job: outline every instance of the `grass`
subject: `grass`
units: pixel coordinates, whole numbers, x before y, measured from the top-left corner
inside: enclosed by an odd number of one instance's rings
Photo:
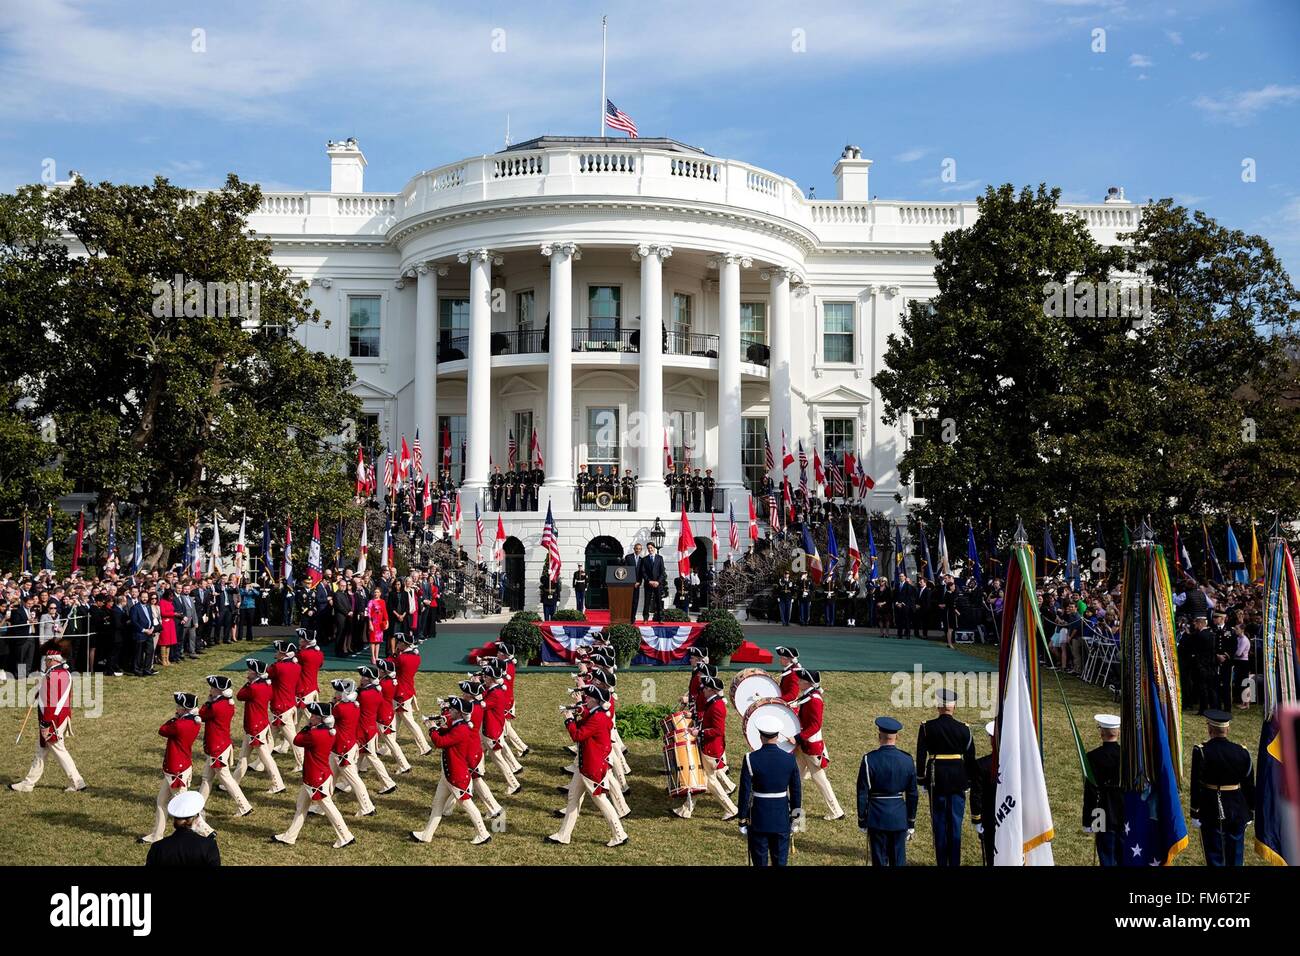
[[[568,762],[567,739],[557,712],[571,678],[565,673],[519,675],[519,731],[533,751],[524,759],[523,792],[509,798],[489,760],[488,781],[506,809],[504,830],[482,847],[469,846],[470,828],[462,814],[445,818],[431,845],[409,843],[406,834],[424,823],[439,771],[435,757],[417,758],[408,733],[401,737],[414,771],[398,778],[399,790],[378,800],[377,816],[357,819],[355,800],[340,794],[339,803],[358,841],[345,851],[331,851],[332,831],[322,817],[310,817],[296,847],[279,846],[268,841],[290,821],[297,785],[287,756],[279,757],[289,791],[267,796],[263,776],[251,774],[244,782],[255,813],[233,820],[233,803],[218,791],[209,814],[226,864],[436,864],[572,865],[576,864],[745,865],[747,854],[734,822],[722,823],[720,807],[709,797],[698,800],[694,820],[681,821],[667,812],[674,803],[664,791],[659,744],[645,740],[628,741],[632,769],[628,844],[614,851],[603,847],[609,831],[595,809],[585,805],[570,847],[547,845],[542,838],[559,826],[550,813],[565,801],[555,788],[569,779],[560,768]],[[66,783],[52,760],[33,794],[0,789],[0,864],[86,865],[142,863],[147,848],[134,842],[152,826],[163,744],[155,730],[173,712],[172,691],[189,690],[204,696],[203,676],[246,654],[246,644],[210,649],[201,661],[171,666],[154,679],[107,678],[100,719],[76,719],[70,747],[91,789],[78,795],[61,792]],[[857,830],[853,788],[862,752],[875,746],[874,716],[888,712],[904,722],[901,745],[912,751],[919,721],[933,716],[932,710],[893,706],[891,674],[823,673],[827,712],[825,736],[832,758],[829,775],[847,817],[834,823],[821,820],[825,808],[814,787],[804,790],[809,829],[795,838],[794,865],[863,865],[866,837]],[[1051,675],[1044,675],[1044,713],[1048,785],[1056,829],[1053,851],[1058,864],[1092,865],[1094,848],[1080,827],[1081,782],[1062,705]],[[17,748],[13,744],[25,707],[0,708],[0,779],[7,783],[24,775],[31,759],[32,727]],[[627,674],[620,690],[623,701],[672,702],[686,689],[685,673],[647,674]],[[1068,678],[1065,686],[1088,748],[1097,745],[1092,714],[1118,708],[1107,693]],[[912,865],[933,863],[927,799],[922,793],[916,834],[907,854]],[[1232,737],[1254,752],[1259,734],[1259,709],[1235,713]],[[417,687],[425,706],[454,689],[454,674],[419,674]],[[1204,722],[1189,713],[1184,719],[1185,771],[1190,774],[1190,748],[1204,738]],[[737,715],[730,713],[728,752],[736,782],[743,749]],[[962,707],[956,716],[972,725],[981,755],[989,749],[982,714]],[[980,865],[979,850],[968,815],[963,838],[963,864]],[[1194,830],[1179,865],[1205,862]]]

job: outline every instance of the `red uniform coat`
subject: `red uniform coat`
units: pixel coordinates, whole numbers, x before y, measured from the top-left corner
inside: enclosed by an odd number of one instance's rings
[[[726,702],[723,696],[715,692],[699,711],[700,730],[698,739],[702,754],[720,760],[725,756]]]
[[[222,756],[232,745],[230,729],[234,713],[234,703],[226,697],[219,697],[212,701],[206,702],[200,707],[199,714],[204,723],[204,753],[210,757],[216,758]]]
[[[294,739],[294,745],[303,749],[303,782],[313,788],[320,788],[331,778],[332,774],[329,758],[335,735],[325,726],[319,725],[315,727],[309,726],[298,732]],[[324,794],[314,793],[312,799],[321,799]]]
[[[298,659],[301,668],[295,692],[298,701],[302,701],[309,695],[313,693],[319,693],[318,674],[324,660],[324,653],[318,648],[307,648],[299,650]]]
[[[71,717],[71,679],[69,666],[65,663],[52,666],[43,676],[40,693],[40,722],[50,728],[56,728]]]
[[[608,713],[603,708],[584,712],[579,719],[572,717],[566,720],[566,728],[572,740],[579,744],[579,767],[583,776],[597,784],[603,781],[609,769],[609,759],[611,751],[611,739],[612,721]]]
[[[415,696],[415,675],[419,672],[420,656],[418,650],[405,650],[392,657],[388,658],[394,665],[396,669],[396,688],[395,701],[400,704]]]
[[[268,711],[272,693],[271,682],[265,679],[259,679],[246,684],[237,691],[236,698],[244,702],[243,719],[243,727],[246,734],[256,736],[269,726],[270,720]]]
[[[332,713],[334,720],[333,752],[337,755],[342,756],[350,752],[357,743],[357,736],[360,719],[360,708],[358,703],[354,701],[340,701],[333,705]]]
[[[826,748],[822,738],[823,710],[824,705],[820,691],[813,691],[799,704],[798,713],[801,729],[796,739],[802,752],[808,755],[821,756]]]
[[[480,731],[484,731],[486,720],[486,708],[482,699],[478,698],[473,701],[469,720],[473,727]]]
[[[379,717],[383,704],[383,692],[378,684],[369,684],[360,688],[358,692],[359,718],[358,743],[364,746],[369,741],[378,734]]]
[[[477,733],[467,720],[459,719],[445,729],[431,728],[430,737],[432,744],[440,750],[443,775],[451,786],[464,792],[461,799],[469,799],[468,791],[472,781],[471,772],[481,759],[481,746],[477,741]],[[479,758],[470,763],[476,748]]]
[[[793,703],[799,696],[799,681],[792,668],[782,671],[779,684],[781,698],[789,703]]]
[[[295,709],[297,688],[301,670],[300,665],[295,661],[286,659],[270,664],[267,669],[267,673],[271,680],[272,693],[271,698],[271,714],[278,715]],[[277,720],[275,726],[280,726],[282,722]]]
[[[499,749],[499,741],[505,731],[506,713],[508,709],[507,691],[500,684],[485,690],[483,702],[486,713],[482,714],[484,735],[495,744],[493,749]]]
[[[159,729],[159,735],[166,739],[163,766],[163,772],[177,776],[192,767],[192,747],[200,732],[200,721],[194,716],[170,717]],[[173,782],[173,788],[184,787],[180,780]]]
[[[396,678],[384,677],[379,682],[383,697],[379,712],[379,720],[382,725],[393,725],[395,714],[394,703],[396,688]]]

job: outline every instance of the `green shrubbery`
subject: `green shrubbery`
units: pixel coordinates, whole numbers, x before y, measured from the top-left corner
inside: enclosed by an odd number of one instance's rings
[[[700,621],[707,624],[701,634],[700,639],[708,654],[710,661],[717,665],[727,659],[737,649],[744,640],[742,628],[732,613],[722,609],[706,609],[700,613]]]
[[[558,622],[583,622],[585,619],[585,615],[575,609],[560,609],[552,616],[552,620]]]
[[[604,632],[614,649],[617,665],[621,668],[626,668],[639,649],[641,641],[640,631],[634,626],[627,624],[617,624],[610,627]],[[621,709],[620,711],[620,727],[621,725]]]
[[[620,704],[617,711],[619,733],[625,739],[660,739],[662,735],[662,721],[676,710],[674,706],[658,704]]]
[[[666,608],[662,614],[662,621],[666,623],[684,623],[690,621],[689,614],[677,608]]]

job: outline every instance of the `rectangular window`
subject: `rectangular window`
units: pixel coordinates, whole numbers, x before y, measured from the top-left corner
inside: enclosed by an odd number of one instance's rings
[[[528,410],[512,412],[512,433],[518,444],[517,460],[531,467],[532,458],[531,451],[531,437],[533,429],[533,410]]]
[[[375,413],[362,413],[353,427],[353,439],[362,447],[367,450],[372,449],[382,444],[380,432],[380,416]]]
[[[381,327],[380,306],[380,296],[349,296],[349,356],[355,358],[378,358],[380,354],[380,331]]]
[[[533,330],[535,298],[533,289],[516,293],[516,330],[525,333]]]
[[[593,286],[589,288],[588,309],[589,339],[594,342],[617,342],[621,324],[621,286]]]
[[[619,409],[615,407],[587,408],[587,462],[590,466],[599,465],[612,465],[621,467],[621,434],[619,424]]]
[[[852,363],[854,359],[854,305],[850,302],[828,302],[823,304],[823,360],[828,363]]]
[[[426,460],[425,469],[436,474],[441,472],[445,459],[444,441],[450,434],[451,468],[453,478],[464,481],[464,464],[462,450],[467,433],[465,415],[443,415],[438,417],[438,437],[436,441],[436,458],[432,464]]]
[[[463,337],[467,339],[469,326],[469,299],[460,299],[444,298],[439,301],[439,322],[440,342],[446,343],[455,338]],[[453,344],[467,354],[467,341]]]
[[[742,418],[742,461],[743,475],[746,486],[752,493],[758,493],[762,488],[763,479],[766,468],[765,460],[764,437],[766,425],[765,418]]]
[[[766,302],[742,302],[740,309],[740,333],[742,339],[752,343],[767,344],[767,333]]]
[[[692,470],[696,467],[703,468],[703,451],[699,437],[697,414],[691,411],[671,411],[668,417],[670,447],[675,466],[683,466],[689,460]]]
[[[854,433],[857,420],[850,418],[828,418],[823,420],[823,455],[825,460],[829,460],[833,457],[842,468],[843,464],[843,454],[847,451],[851,452],[855,450]]]
[[[937,440],[939,434],[939,419],[935,417],[912,417],[912,437],[909,443],[910,447],[922,442]],[[920,475],[914,472],[912,481],[913,497],[918,498],[927,498]]]
[[[680,293],[674,293],[672,304],[671,332],[687,337],[692,331],[692,301],[691,296]]]

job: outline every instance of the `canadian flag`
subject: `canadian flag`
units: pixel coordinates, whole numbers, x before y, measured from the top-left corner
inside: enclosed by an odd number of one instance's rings
[[[785,432],[782,429],[782,473],[787,468],[794,463],[795,459],[788,449]]]
[[[406,483],[410,475],[412,462],[410,451],[404,434],[401,440],[401,444],[398,474],[398,485],[402,485]]]
[[[536,462],[536,467],[540,469],[544,468],[544,463],[537,435],[536,429],[533,429],[531,437],[531,441],[530,452],[535,456]]]
[[[748,533],[751,541],[757,541],[760,536],[758,523],[756,515],[756,510],[754,498],[751,492],[749,496]]]
[[[454,536],[457,543],[461,541],[462,527],[462,513],[460,496],[457,493],[455,501],[455,514],[454,525],[455,531]]]
[[[358,454],[356,472],[356,489],[355,494],[357,498],[362,498],[366,496],[368,485],[368,476],[363,449],[358,445]]]
[[[696,545],[684,503],[681,513],[681,528],[679,537],[678,550],[679,554],[678,563],[679,572],[684,579],[690,575],[690,558],[696,549]]]
[[[665,459],[665,470],[667,474],[672,474],[674,470],[674,464],[672,455],[669,444],[668,432],[665,429],[663,447]]]
[[[432,517],[433,507],[431,495],[431,482],[430,475],[426,472],[423,495],[423,522],[427,525]]]
[[[716,562],[719,556],[718,535],[716,520],[716,515],[711,515],[711,544],[712,560]]]
[[[504,546],[506,538],[502,517],[499,513],[496,534],[493,549],[493,560],[499,565],[503,561],[504,553]]]

